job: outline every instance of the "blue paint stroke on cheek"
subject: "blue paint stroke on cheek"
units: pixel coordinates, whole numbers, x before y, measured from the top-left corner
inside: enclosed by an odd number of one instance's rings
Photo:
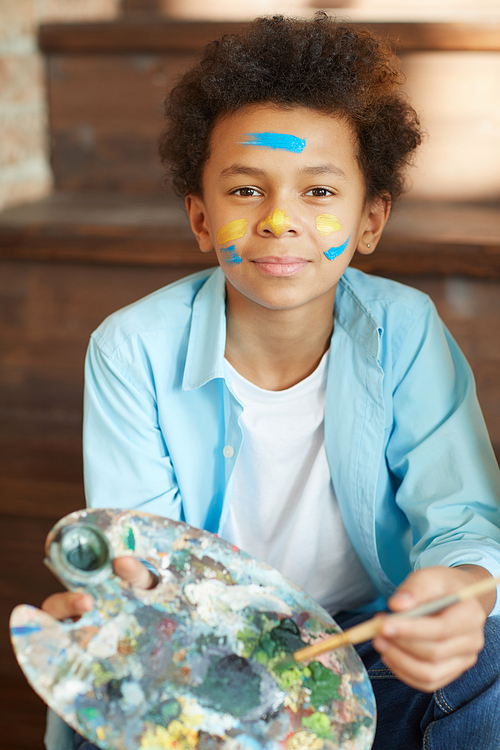
[[[284,134],[268,132],[259,133],[257,132],[245,134],[249,139],[241,142],[244,145],[257,146],[265,148],[285,150],[294,153],[301,153],[304,149],[306,145],[306,140],[289,134]]]
[[[223,257],[224,262],[230,264],[238,264],[242,262],[242,259],[236,251],[236,247],[237,246],[233,245],[227,248],[221,248],[221,253],[229,255]]]
[[[330,260],[332,260],[340,255],[344,252],[348,245],[351,237],[351,234],[347,239],[342,245],[335,247],[330,248],[329,250],[324,252],[325,256]]]

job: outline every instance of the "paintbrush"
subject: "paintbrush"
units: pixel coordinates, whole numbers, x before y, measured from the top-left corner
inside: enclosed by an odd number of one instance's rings
[[[389,620],[420,617],[437,613],[456,603],[476,597],[491,590],[500,584],[500,576],[495,578],[489,578],[466,586],[454,593],[422,604],[412,609],[388,615],[377,615],[371,619],[313,645],[300,649],[293,653],[293,659],[297,662],[307,661],[321,654],[349,644],[354,645],[372,639],[380,633],[383,624]]]

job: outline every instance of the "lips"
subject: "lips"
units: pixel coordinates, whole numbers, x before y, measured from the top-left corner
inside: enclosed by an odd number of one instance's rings
[[[260,271],[267,275],[276,276],[291,276],[297,273],[307,265],[309,261],[303,258],[291,256],[266,256],[252,261]]]

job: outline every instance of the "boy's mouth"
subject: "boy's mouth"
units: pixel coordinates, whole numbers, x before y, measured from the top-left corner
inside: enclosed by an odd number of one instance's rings
[[[303,269],[310,261],[303,258],[291,256],[266,256],[252,261],[264,274],[275,276],[291,276]]]

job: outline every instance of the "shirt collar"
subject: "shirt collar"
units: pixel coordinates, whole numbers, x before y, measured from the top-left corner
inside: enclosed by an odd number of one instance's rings
[[[224,377],[224,356],[226,336],[225,297],[225,277],[219,266],[213,271],[194,298],[191,326],[182,386],[182,390],[191,390],[201,387],[212,379]]]
[[[195,296],[182,389],[191,390],[201,387],[212,379],[225,377],[224,358],[226,335],[225,296],[225,278],[220,266],[213,271]],[[336,293],[334,317],[336,322],[360,345],[366,350],[369,355],[378,359],[380,345],[383,329],[371,310],[362,300],[346,277],[349,273],[349,269],[339,281]]]
[[[383,328],[368,305],[364,302],[348,279],[351,274],[349,268],[339,281],[336,292],[335,303],[334,319],[349,335],[355,341],[365,349],[370,356],[378,359],[383,332]]]

